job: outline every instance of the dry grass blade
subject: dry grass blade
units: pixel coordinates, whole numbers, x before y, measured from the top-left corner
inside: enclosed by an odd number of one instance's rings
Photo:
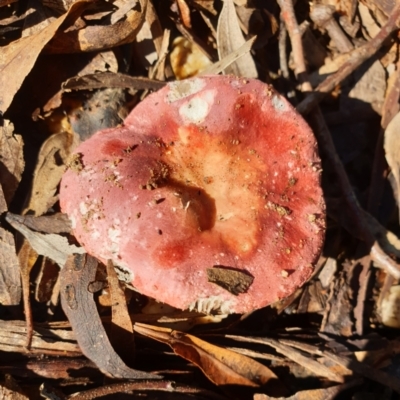
[[[208,67],[199,75],[203,75],[218,74],[224,70],[234,62],[250,51],[257,37],[253,37],[247,41],[241,46],[236,50],[226,56],[221,60]]]

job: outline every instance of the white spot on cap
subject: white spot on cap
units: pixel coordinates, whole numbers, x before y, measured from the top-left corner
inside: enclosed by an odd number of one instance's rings
[[[99,239],[100,237],[100,232],[96,230],[97,231],[93,231],[91,234],[91,238],[95,240]]]
[[[119,251],[119,244],[121,237],[121,229],[118,229],[114,227],[110,227],[108,230],[108,237],[110,241],[111,242],[109,246],[107,246],[107,250],[113,254],[117,254]]]
[[[177,101],[186,97],[194,94],[198,92],[204,88],[206,84],[205,80],[198,78],[194,78],[194,79],[178,81],[174,82],[168,84],[170,90],[167,95],[167,101],[170,103]]]
[[[88,212],[89,209],[86,204],[83,201],[79,203],[79,209],[81,214],[84,215]]]
[[[287,105],[286,101],[284,101],[282,97],[278,95],[276,95],[272,97],[271,102],[274,108],[278,111],[286,111],[287,109]]]
[[[198,124],[204,121],[207,116],[209,112],[209,106],[208,102],[204,99],[200,97],[194,97],[188,102],[180,107],[179,112],[181,116],[186,122]]]
[[[74,229],[76,228],[76,219],[74,215],[70,215],[69,218],[71,222],[71,228]]]

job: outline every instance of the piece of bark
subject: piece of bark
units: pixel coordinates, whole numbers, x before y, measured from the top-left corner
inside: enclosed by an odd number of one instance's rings
[[[161,377],[153,374],[132,369],[126,366],[114,350],[111,345],[100,319],[92,293],[88,289],[88,285],[95,280],[96,272],[98,263],[95,258],[85,254],[85,255],[70,256],[66,264],[61,271],[61,303],[64,311],[70,322],[80,347],[83,353],[98,366],[101,371],[108,376],[116,378],[133,379],[161,379]],[[126,351],[132,351],[132,349],[126,349]]]

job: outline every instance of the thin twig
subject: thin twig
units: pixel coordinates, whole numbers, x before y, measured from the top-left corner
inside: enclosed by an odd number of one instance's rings
[[[400,10],[400,2],[397,2],[387,22],[373,39],[364,45],[351,52],[348,61],[341,66],[338,71],[327,78],[297,106],[297,110],[304,115],[308,114],[322,99],[353,72],[357,68],[364,62],[376,53],[391,34],[399,28]],[[279,4],[283,4],[288,2],[288,0],[279,0]],[[289,33],[290,35],[290,30],[288,26]]]
[[[308,79],[307,71],[305,62],[300,29],[296,19],[292,0],[278,0],[278,3],[281,9],[281,15],[286,25],[292,45],[292,49],[295,66],[295,74],[297,78],[301,85],[301,91],[305,92],[307,91],[311,91],[312,89],[311,85]]]
[[[283,78],[288,79],[290,75],[288,66],[287,57],[286,45],[287,39],[287,30],[283,20],[281,19],[280,25],[279,38],[279,55],[280,69],[282,73]]]
[[[182,385],[169,381],[160,381],[156,382],[150,381],[134,381],[130,382],[116,383],[84,391],[72,395],[67,399],[82,400],[89,400],[109,395],[127,393],[134,391],[139,391],[144,392],[155,391],[186,394],[187,396],[192,395],[203,395],[210,399],[221,400],[227,399],[225,397],[204,389]]]

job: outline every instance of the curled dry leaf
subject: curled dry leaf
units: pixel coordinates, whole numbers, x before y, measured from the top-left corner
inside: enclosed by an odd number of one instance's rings
[[[86,255],[70,256],[66,264],[60,273],[61,285],[61,301],[63,309],[69,320],[79,345],[84,355],[96,364],[100,370],[108,376],[116,378],[133,379],[159,379],[162,377],[153,374],[129,368],[121,359],[113,349],[105,331],[99,316],[93,296],[88,289],[90,283],[95,281],[95,277],[98,263],[93,257]],[[126,349],[126,351],[133,351],[133,349]]]
[[[232,53],[244,44],[245,44],[245,40],[242,31],[241,31],[233,0],[225,0],[219,17],[217,31],[217,41],[219,58],[221,59]],[[225,73],[244,77],[253,78],[258,76],[256,67],[252,55],[246,52],[241,58],[236,60],[231,66],[225,68]]]
[[[13,133],[14,128],[13,124],[6,120],[5,120],[2,127],[0,125],[0,184],[3,189],[5,200],[8,206],[12,199],[21,179],[25,164],[23,156],[23,141],[21,136]]]
[[[169,345],[174,351],[178,355],[192,362],[199,367],[210,380],[217,385],[239,385],[253,387],[279,382],[278,378],[270,369],[256,361],[248,357],[227,349],[211,344],[192,335],[166,328],[162,328],[143,324],[136,323],[134,327],[137,332]]]
[[[145,12],[147,0],[141,0],[141,11],[132,9],[127,12],[125,19],[112,25],[90,25],[80,29],[76,29],[66,30],[58,32],[46,46],[45,52],[55,54],[89,52],[108,49],[130,43],[134,41],[145,19]]]
[[[48,42],[49,42],[61,25],[64,22],[69,18],[73,19],[79,16],[82,12],[92,1],[82,0],[73,4],[67,13],[61,16],[35,35],[18,40],[13,42],[0,51],[0,110],[4,113],[9,107],[15,95],[21,86],[25,78],[29,73],[33,67],[39,55]]]

